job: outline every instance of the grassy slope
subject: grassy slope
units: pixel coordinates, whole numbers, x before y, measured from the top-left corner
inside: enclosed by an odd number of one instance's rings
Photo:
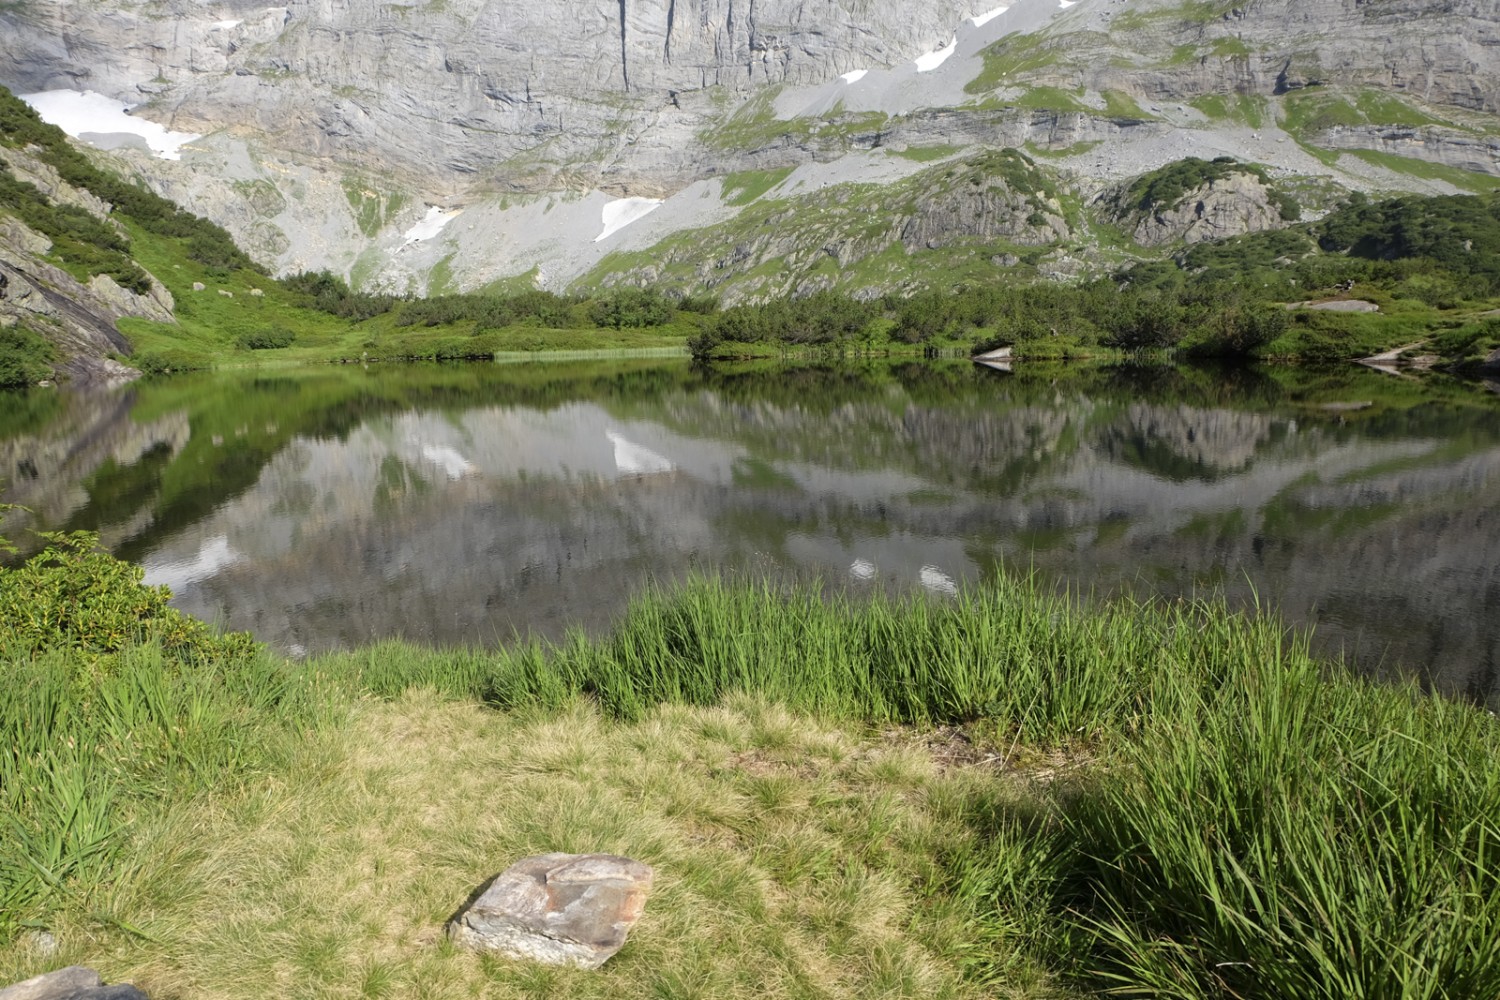
[[[216,275],[186,255],[179,244],[132,227],[132,246],[136,258],[169,287],[176,301],[176,325],[127,318],[119,324],[137,353],[179,352],[195,365],[221,367],[368,359],[429,354],[435,345],[473,338],[474,324],[398,327],[390,314],[355,323],[306,307],[300,298],[273,281],[248,270]],[[515,326],[485,334],[484,343],[474,342],[476,352],[516,352],[680,348],[698,326],[682,315],[673,325],[644,329],[600,330],[581,321],[575,329],[551,329],[534,326]],[[295,339],[289,347],[267,350],[248,350],[236,345],[241,337],[274,329],[287,330]],[[194,282],[207,286],[201,291],[193,291]]]

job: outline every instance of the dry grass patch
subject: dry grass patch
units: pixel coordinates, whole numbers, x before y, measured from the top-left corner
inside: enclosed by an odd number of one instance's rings
[[[1023,928],[995,923],[976,941],[975,908],[953,895],[955,862],[992,835],[996,810],[1034,795],[1015,775],[953,759],[954,733],[933,741],[821,724],[745,696],[715,708],[660,707],[633,723],[612,721],[584,702],[557,713],[502,713],[417,690],[391,702],[362,704],[348,728],[309,738],[295,768],[232,799],[202,800],[142,832],[137,867],[120,882],[113,905],[151,938],[60,928],[65,958],[141,984],[155,1000],[178,998],[537,997],[772,998],[1046,996],[1046,978],[1019,955]],[[607,851],[639,858],[657,869],[656,888],[626,948],[599,972],[541,969],[453,949],[442,928],[472,890],[522,856],[548,851]],[[19,978],[40,962],[18,947],[0,955],[0,968]]]

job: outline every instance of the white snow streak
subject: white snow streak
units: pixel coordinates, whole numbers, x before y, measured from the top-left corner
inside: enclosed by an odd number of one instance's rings
[[[171,131],[161,125],[127,113],[132,107],[92,91],[81,92],[65,89],[20,95],[21,99],[31,106],[44,121],[57,126],[74,138],[87,134],[129,134],[141,137],[161,159],[180,160],[180,147],[201,136],[194,134]]]
[[[840,79],[847,84],[851,84],[855,83],[861,79],[868,73],[868,69],[857,69],[841,75]]]
[[[1006,12],[1010,8],[1007,6],[1000,6],[970,19],[970,21],[975,27],[979,27]]]
[[[430,206],[425,217],[411,228],[404,233],[404,245],[433,238],[439,234],[449,221],[461,214],[461,210],[455,210],[451,212],[445,212],[437,206]]]
[[[915,61],[915,65],[918,72],[927,72],[935,69],[950,57],[956,49],[956,36],[946,47],[919,57]]]
[[[663,203],[660,199],[634,197],[613,200],[603,206],[602,217],[603,231],[595,238],[594,243],[602,241],[621,229],[645,216]]]

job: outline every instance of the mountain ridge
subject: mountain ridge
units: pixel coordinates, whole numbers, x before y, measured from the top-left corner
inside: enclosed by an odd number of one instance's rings
[[[1078,210],[1054,250],[1075,262],[1046,274],[1100,273],[1151,248],[1097,240],[1100,200],[1138,176],[1188,156],[1258,163],[1276,183],[1317,190],[1301,202],[1315,216],[1349,191],[1445,193],[1487,189],[1500,174],[1500,13],[1475,0],[1197,0],[1018,0],[1005,9],[958,3],[800,5],[713,0],[549,7],[470,0],[399,4],[293,2],[283,7],[126,0],[87,5],[30,0],[0,10],[0,23],[17,41],[0,54],[0,81],[26,88],[92,87],[121,100],[145,100],[138,114],[201,133],[174,162],[121,148],[117,160],[156,191],[225,226],[258,260],[279,273],[328,269],[361,288],[407,294],[528,286],[554,290],[656,280],[673,268],[638,265],[640,255],[670,262],[679,243],[722,244],[747,267],[724,269],[725,254],[695,261],[685,292],[713,288],[733,298],[827,286],[809,272],[771,283],[744,276],[773,265],[778,248],[831,245],[841,272],[862,240],[857,228],[814,236],[806,212],[827,189],[833,206],[863,200],[880,212],[894,186],[923,184],[938,160],[965,171],[999,148],[1021,149]],[[781,205],[777,240],[736,236],[772,203]],[[968,234],[960,230],[903,245],[912,261]],[[914,209],[928,224],[948,211],[935,204]],[[1004,262],[1014,253],[1002,240],[987,257]],[[874,291],[911,286],[881,279]],[[634,220],[610,228],[605,213]],[[935,274],[947,260],[913,268]]]

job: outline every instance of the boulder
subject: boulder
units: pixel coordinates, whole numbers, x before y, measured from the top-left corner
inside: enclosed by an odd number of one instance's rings
[[[1500,348],[1491,352],[1481,364],[1481,370],[1488,372],[1493,372],[1500,371]]]
[[[71,966],[66,968],[32,978],[0,990],[0,1000],[147,1000],[145,994],[128,984],[103,985],[100,976],[95,970],[79,966]]]
[[[459,945],[551,965],[570,965],[587,969],[597,968],[624,946],[628,932],[640,916],[654,877],[653,869],[643,863],[615,855],[550,853],[524,859],[497,876],[478,898],[449,925],[450,938]]]

